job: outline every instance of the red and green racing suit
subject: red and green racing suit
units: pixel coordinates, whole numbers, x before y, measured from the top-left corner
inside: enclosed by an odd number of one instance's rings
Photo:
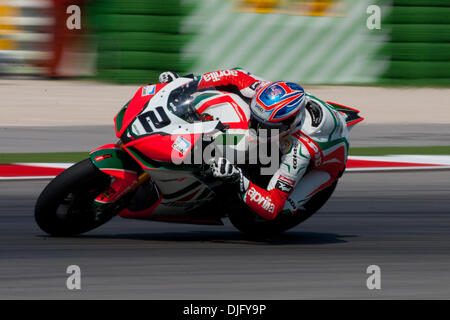
[[[341,175],[345,169],[349,150],[348,130],[343,116],[327,103],[307,93],[306,94],[308,101],[305,114],[305,119],[299,127],[295,128],[280,140],[281,163],[278,169],[272,177],[266,188],[261,187],[244,177],[241,183],[241,196],[246,205],[259,216],[268,220],[274,219],[282,212],[294,214],[309,200],[320,191],[332,185]],[[237,91],[246,98],[252,98],[256,91],[258,86],[268,82],[241,69],[231,69],[210,72],[203,74],[199,82],[198,89],[204,89],[214,87],[223,91],[232,90]]]

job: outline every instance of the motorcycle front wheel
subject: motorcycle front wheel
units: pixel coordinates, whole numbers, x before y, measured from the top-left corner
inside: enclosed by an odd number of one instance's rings
[[[98,194],[105,190],[111,184],[111,178],[95,167],[90,159],[85,159],[72,166],[64,171],[52,180],[45,188],[40,195],[35,206],[35,219],[39,227],[45,232],[54,236],[71,236],[80,234],[96,228],[111,219],[116,214],[111,208],[101,209],[95,205],[94,200]]]

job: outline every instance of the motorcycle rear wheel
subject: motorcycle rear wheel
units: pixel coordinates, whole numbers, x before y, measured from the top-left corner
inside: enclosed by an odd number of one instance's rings
[[[111,182],[111,178],[96,168],[90,159],[85,159],[72,166],[64,171],[51,181],[41,193],[35,205],[35,219],[39,227],[45,232],[54,236],[72,236],[80,234],[96,228],[109,220],[115,215],[114,212],[107,212],[96,207],[93,201],[99,193],[105,190]]]
[[[281,214],[273,220],[264,220],[251,211],[245,204],[241,203],[239,209],[230,211],[228,216],[233,226],[250,238],[262,239],[271,237],[288,230],[298,225],[310,217],[315,213],[328,201],[335,189],[337,184],[337,181],[330,186],[314,195],[304,206],[305,210],[300,211],[293,215],[287,215]]]

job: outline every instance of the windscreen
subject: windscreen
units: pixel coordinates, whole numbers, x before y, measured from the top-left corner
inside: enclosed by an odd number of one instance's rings
[[[194,95],[197,91],[199,80],[193,80],[173,90],[170,94],[168,100],[168,109],[173,113],[179,117],[190,123],[201,121],[199,116],[195,109],[194,102]]]

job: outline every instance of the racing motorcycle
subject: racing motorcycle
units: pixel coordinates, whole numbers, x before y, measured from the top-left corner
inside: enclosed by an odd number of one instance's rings
[[[193,77],[180,77],[169,83],[147,85],[139,88],[135,95],[115,116],[115,132],[120,141],[113,144],[107,144],[90,152],[89,158],[74,164],[52,180],[41,193],[35,205],[35,219],[42,231],[55,236],[71,236],[83,233],[99,227],[117,215],[123,218],[209,225],[223,225],[223,218],[228,217],[235,227],[249,236],[269,236],[290,229],[310,217],[328,200],[336,187],[336,183],[318,193],[293,215],[279,215],[276,219],[268,221],[260,218],[245,206],[228,184],[213,178],[210,173],[209,160],[217,154],[217,146],[227,146],[219,150],[230,151],[239,159],[245,158],[249,147],[248,123],[250,116],[249,101],[237,94],[215,90],[198,90],[198,80]],[[329,104],[343,114],[349,128],[363,120],[358,114],[358,110],[334,103]],[[268,183],[267,177],[261,176],[257,166],[244,163],[241,168],[253,181],[262,186]]]

